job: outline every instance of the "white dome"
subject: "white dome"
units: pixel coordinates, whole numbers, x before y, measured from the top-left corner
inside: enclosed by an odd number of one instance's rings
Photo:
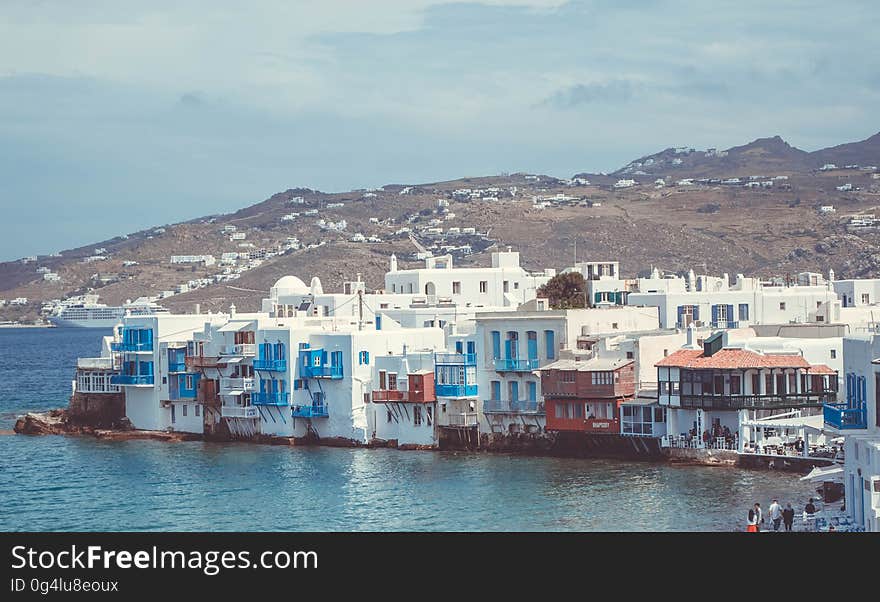
[[[309,294],[310,291],[308,286],[303,281],[297,277],[292,275],[288,275],[279,279],[274,285],[271,290],[272,297],[277,297],[280,295],[292,295]]]

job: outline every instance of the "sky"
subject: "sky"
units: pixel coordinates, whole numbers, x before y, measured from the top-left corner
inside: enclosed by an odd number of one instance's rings
[[[3,215],[0,260],[54,252],[150,227],[240,209],[288,188],[306,187],[330,192],[512,172],[543,173],[559,177],[616,169],[636,158],[673,146],[726,148],[777,134],[804,151],[866,138],[880,130],[880,12],[873,1],[535,0],[485,0],[465,3],[436,0],[269,0],[250,2],[178,0],[0,0],[0,210]]]

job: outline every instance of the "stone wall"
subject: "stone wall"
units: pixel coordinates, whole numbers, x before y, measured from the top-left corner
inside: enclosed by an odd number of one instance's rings
[[[75,424],[87,425],[98,428],[109,428],[118,427],[127,422],[125,415],[125,398],[124,393],[86,393],[76,392],[70,398],[67,415],[68,421]]]

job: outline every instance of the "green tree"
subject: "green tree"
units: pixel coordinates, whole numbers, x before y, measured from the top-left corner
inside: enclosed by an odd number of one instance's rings
[[[579,272],[569,272],[557,275],[552,278],[544,285],[538,289],[538,296],[547,298],[554,309],[561,309],[584,308],[586,299],[586,281]]]

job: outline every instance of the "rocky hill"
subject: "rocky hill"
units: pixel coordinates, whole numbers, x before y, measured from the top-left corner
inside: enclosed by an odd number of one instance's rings
[[[834,269],[839,277],[880,276],[880,222],[871,221],[880,200],[880,173],[867,167],[880,164],[880,134],[864,141],[806,154],[774,136],[712,154],[690,149],[670,149],[639,159],[611,176],[580,174],[570,180],[520,173],[415,185],[394,184],[375,189],[332,194],[308,189],[289,189],[236,212],[156,227],[28,261],[0,262],[0,299],[28,298],[27,305],[0,305],[1,320],[30,320],[38,318],[42,302],[91,291],[99,294],[103,303],[115,304],[144,295],[169,295],[159,302],[175,311],[192,311],[197,302],[203,310],[224,308],[233,302],[242,310],[256,309],[273,282],[283,274],[294,274],[306,281],[320,275],[325,290],[338,290],[343,281],[362,277],[370,288],[381,288],[391,253],[397,254],[402,267],[416,266],[417,244],[437,254],[451,252],[461,265],[488,263],[490,250],[510,245],[520,251],[526,268],[570,266],[577,240],[577,259],[620,259],[625,276],[633,276],[650,268],[755,274],[768,276]],[[171,264],[171,255],[214,255],[216,264]],[[614,187],[619,177],[635,181],[629,187]],[[826,163],[836,163],[841,169],[817,169]],[[43,272],[57,274],[58,280],[47,280]]]
[[[654,176],[672,176],[678,178],[719,178],[746,177],[753,175],[807,173],[820,169],[823,165],[832,164],[842,167],[849,165],[872,166],[880,165],[880,133],[865,140],[809,152],[793,147],[777,135],[769,138],[761,138],[744,145],[722,150],[713,148],[700,150],[687,147],[671,148],[635,160],[610,175],[621,177]],[[579,174],[586,178],[591,174]]]

